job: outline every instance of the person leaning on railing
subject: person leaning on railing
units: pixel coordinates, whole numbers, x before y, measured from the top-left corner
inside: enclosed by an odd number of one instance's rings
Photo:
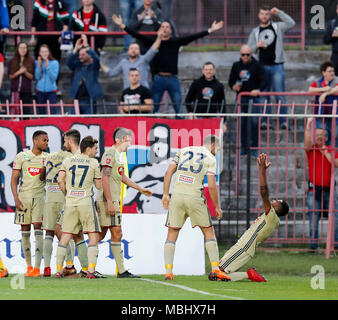
[[[338,99],[337,95],[338,93],[338,78],[335,77],[334,64],[329,61],[324,61],[320,66],[320,71],[322,76],[311,84],[308,91],[311,93],[320,93],[320,96],[315,96],[315,104],[316,104],[314,112],[316,114],[332,114],[332,110],[333,102]],[[324,126],[328,131],[328,144],[331,144],[331,138],[332,118],[327,117],[321,119],[317,117],[316,122],[317,127]],[[336,138],[333,142],[336,140],[336,147],[338,147],[338,118],[336,118],[336,133],[332,135],[337,137]],[[324,104],[320,109],[319,104]]]
[[[123,90],[120,103],[119,110],[120,114],[137,113],[147,113],[151,112],[153,103],[151,91],[147,88],[140,84],[140,72],[135,67],[129,70],[129,75],[128,79],[130,83],[130,87]]]

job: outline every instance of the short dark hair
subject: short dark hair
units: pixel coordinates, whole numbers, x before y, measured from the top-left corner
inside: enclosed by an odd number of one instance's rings
[[[258,12],[262,11],[260,10],[266,11],[270,11],[271,9],[271,7],[269,5],[265,4],[264,4],[260,6]]]
[[[289,206],[287,202],[283,200],[280,202],[281,208],[280,206],[280,211],[279,209],[277,213],[276,211],[276,213],[279,217],[284,216],[287,214],[288,214],[289,210]]]
[[[330,67],[335,68],[334,64],[330,61],[327,61],[323,62],[320,66],[320,72],[325,72],[327,69],[328,68]]]
[[[71,138],[77,145],[79,145],[81,137],[81,135],[79,131],[75,129],[72,129],[68,130],[68,131],[64,133],[64,136]]]
[[[133,71],[136,71],[140,73],[140,72],[137,68],[133,67],[129,69],[129,73]]]
[[[208,61],[203,64],[203,68],[207,65],[212,65],[215,70],[215,66],[213,62],[209,61]]]
[[[83,138],[80,144],[80,149],[81,153],[84,153],[88,147],[93,148],[98,142],[99,141],[95,139],[91,136],[87,136]]]
[[[34,132],[32,137],[33,139],[33,140],[39,136],[42,135],[48,135],[48,133],[44,131],[40,130],[38,130]]]

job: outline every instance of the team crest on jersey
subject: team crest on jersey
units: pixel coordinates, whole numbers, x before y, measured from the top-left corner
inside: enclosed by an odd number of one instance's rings
[[[34,177],[35,176],[39,175],[41,172],[41,168],[37,167],[28,167],[28,169],[27,169],[29,174]]]
[[[124,170],[124,169],[121,165],[119,168],[118,166],[118,171],[119,175],[123,175],[122,174]]]
[[[110,164],[111,163],[111,159],[106,159],[106,164]]]

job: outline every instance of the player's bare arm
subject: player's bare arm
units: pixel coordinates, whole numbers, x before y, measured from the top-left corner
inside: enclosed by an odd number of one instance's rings
[[[24,207],[21,201],[19,200],[18,195],[17,189],[19,176],[20,176],[20,171],[18,170],[14,170],[12,171],[11,184],[11,188],[13,196],[15,203],[16,209],[20,211],[24,211]]]
[[[216,213],[217,217],[218,220],[222,219],[223,214],[222,210],[220,206],[219,194],[217,188],[216,180],[216,176],[217,175],[208,173],[207,175],[208,185],[209,194],[215,206]]]
[[[45,181],[46,177],[46,159],[44,156],[42,159],[42,169],[40,173],[40,181]]]
[[[129,178],[123,173],[122,176],[122,182],[127,185],[127,186],[137,190],[141,193],[149,197],[152,195],[152,191],[150,189],[144,188],[140,186],[133,181]]]
[[[60,189],[65,196],[66,196],[66,175],[65,171],[59,171],[57,182],[58,182],[58,187],[59,185]]]
[[[102,187],[105,198],[107,200],[108,212],[111,215],[115,215],[116,211],[116,209],[112,201],[110,186],[109,181],[110,177],[112,173],[112,168],[110,167],[103,167],[102,172]]]
[[[265,211],[266,214],[268,214],[271,208],[271,204],[269,198],[269,192],[267,184],[266,171],[271,165],[271,162],[269,162],[268,163],[266,154],[262,153],[257,159],[259,169],[260,187],[260,193],[262,198]]]
[[[164,179],[163,188],[162,205],[165,210],[168,210],[170,199],[169,192],[171,180],[173,175],[176,171],[177,169],[177,165],[175,162],[171,162],[165,174]]]

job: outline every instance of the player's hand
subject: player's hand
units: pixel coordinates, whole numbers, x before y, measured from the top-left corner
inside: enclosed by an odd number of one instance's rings
[[[217,208],[216,209],[216,216],[217,220],[221,220],[223,216],[223,212],[221,208],[219,207]]]
[[[24,207],[22,203],[18,198],[15,202],[15,206],[18,211],[24,211]]]
[[[113,216],[116,214],[116,209],[112,201],[108,201],[107,203],[108,207],[108,213]]]
[[[170,201],[170,196],[168,195],[163,195],[162,200],[162,205],[165,210],[168,210]]]
[[[259,167],[265,169],[269,168],[271,166],[271,162],[268,162],[267,159],[267,155],[263,153],[261,153],[257,159]]]
[[[152,191],[146,188],[140,188],[140,190],[139,190],[141,194],[143,194],[147,196],[148,197],[152,196]]]

